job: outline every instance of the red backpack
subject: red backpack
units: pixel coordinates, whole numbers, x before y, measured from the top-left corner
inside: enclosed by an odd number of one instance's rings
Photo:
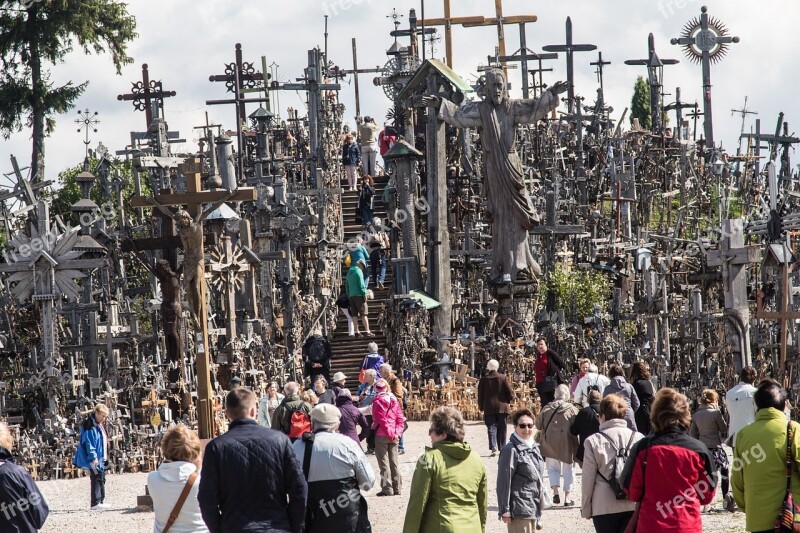
[[[311,432],[311,422],[309,414],[299,409],[292,411],[290,421],[290,429],[288,435],[290,439],[296,439],[302,437],[303,434],[307,432]]]

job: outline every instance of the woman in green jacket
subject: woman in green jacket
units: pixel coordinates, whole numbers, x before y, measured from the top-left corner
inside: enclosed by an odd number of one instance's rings
[[[432,444],[418,461],[413,477],[403,531],[409,533],[484,533],[486,528],[487,506],[487,477],[482,460],[464,441],[464,421],[460,411],[451,407],[440,407],[432,412],[430,419],[431,425],[429,431]]]

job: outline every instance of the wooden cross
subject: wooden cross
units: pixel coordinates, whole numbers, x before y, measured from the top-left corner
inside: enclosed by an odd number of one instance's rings
[[[352,38],[352,46],[353,68],[349,70],[340,70],[340,74],[353,74],[355,97],[356,115],[360,117],[361,116],[360,105],[359,80],[359,74],[374,73],[378,73],[382,72],[382,68],[377,66],[372,69],[359,69],[357,62],[357,49],[356,38]]]
[[[145,111],[146,117],[146,127],[149,128],[153,119],[153,105],[154,101],[160,111],[160,116],[163,116],[163,99],[177,95],[175,91],[164,91],[161,81],[150,80],[149,76],[148,65],[143,63],[142,68],[142,81],[132,83],[132,88],[131,93],[117,95],[118,101],[132,101],[135,109],[139,111]]]
[[[510,62],[520,62],[522,69],[522,90],[524,100],[529,98],[529,75],[528,60],[538,60],[541,67],[541,61],[546,60],[557,59],[558,53],[546,53],[538,54],[534,52],[527,47],[526,34],[525,26],[526,22],[519,22],[520,49],[511,55],[503,55],[499,54],[488,58],[490,63],[500,63],[504,65]],[[541,72],[540,69],[535,72]]]
[[[133,197],[130,204],[134,207],[156,207],[162,210],[168,206],[186,206],[186,210],[202,234],[202,221],[222,203],[228,201],[255,201],[257,197],[255,188],[240,188],[233,192],[223,190],[203,191],[201,183],[202,175],[202,164],[200,158],[188,158],[178,169],[186,179],[186,192],[175,194],[160,194],[151,199],[146,197]],[[199,279],[198,308],[196,312],[199,331],[195,340],[198,388],[197,392],[198,400],[197,413],[200,439],[212,438],[214,430],[211,393],[208,333],[208,316],[206,306],[206,284],[204,279]],[[203,260],[196,268],[205,270]],[[211,207],[203,210],[204,203],[212,203]]]
[[[573,32],[571,18],[567,16],[566,23],[566,42],[562,45],[548,45],[543,47],[543,50],[549,52],[566,52],[567,68],[567,77],[569,85],[568,90],[568,111],[571,115],[574,111],[575,94],[574,89],[574,53],[592,51],[597,49],[597,45],[587,44],[573,44]]]
[[[664,65],[671,65],[678,64],[680,61],[673,59],[660,59],[656,52],[653,33],[650,33],[648,39],[648,59],[626,60],[624,64],[631,65],[647,66],[648,70],[648,77],[650,92],[651,124],[651,130],[657,133],[661,133],[662,117],[661,100],[661,96],[663,81],[663,69]]]

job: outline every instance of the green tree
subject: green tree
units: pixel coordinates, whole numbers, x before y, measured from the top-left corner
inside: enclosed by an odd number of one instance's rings
[[[634,119],[639,119],[640,126],[645,129],[651,129],[652,122],[651,120],[650,97],[650,90],[648,82],[642,76],[638,76],[634,88],[634,92],[631,103],[631,109],[630,120],[632,125]]]
[[[44,140],[55,128],[53,115],[68,112],[87,87],[88,80],[76,85],[71,81],[57,88],[50,79],[50,67],[64,61],[64,57],[77,45],[85,54],[110,52],[117,74],[121,74],[121,67],[134,61],[127,54],[127,44],[137,36],[135,18],[127,12],[127,5],[114,0],[6,0],[0,3],[0,57],[4,69],[0,77],[0,130],[6,138],[23,127],[23,122],[32,129],[31,175],[33,180],[44,180]]]

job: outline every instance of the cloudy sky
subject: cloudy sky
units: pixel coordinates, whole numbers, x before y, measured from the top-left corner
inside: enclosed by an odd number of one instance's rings
[[[269,0],[176,0],[158,3],[151,0],[130,0],[129,10],[137,19],[139,38],[129,46],[134,61],[117,77],[109,57],[74,54],[51,69],[54,82],[91,82],[74,110],[57,118],[57,129],[46,145],[47,179],[54,179],[60,170],[83,161],[83,134],[74,123],[79,108],[99,113],[98,132],[91,134],[93,148],[99,140],[112,150],[124,149],[132,132],[145,130],[144,113],[134,111],[131,103],[117,101],[116,95],[130,91],[132,81],[140,80],[142,63],[149,64],[151,79],[161,80],[165,88],[178,94],[165,102],[165,115],[171,130],[178,130],[188,143],[179,150],[195,151],[198,134],[194,127],[204,123],[206,111],[212,121],[235,129],[233,106],[205,106],[205,100],[226,98],[224,84],[208,82],[209,75],[223,73],[225,64],[234,60],[234,44],[243,43],[244,59],[260,65],[261,55],[277,65],[278,79],[286,82],[302,75],[309,48],[324,45],[324,14],[328,14],[330,59],[343,68],[352,68],[351,38],[357,38],[360,69],[380,66],[388,61],[384,51],[392,44],[390,12],[396,7],[405,28],[410,7],[421,15],[421,0],[296,0],[292,2]],[[646,75],[644,67],[626,66],[623,61],[647,57],[647,35],[652,31],[660,57],[681,59],[678,65],[665,68],[664,85],[670,94],[680,85],[683,101],[701,101],[701,67],[687,60],[680,47],[670,45],[669,39],[679,36],[685,23],[700,14],[701,0],[617,0],[601,2],[585,0],[538,2],[527,0],[503,0],[505,16],[535,14],[539,21],[527,27],[528,47],[539,52],[544,45],[564,42],[566,16],[572,17],[575,42],[595,44],[611,64],[605,74],[606,99],[615,109],[616,118],[629,103],[636,75]],[[775,0],[758,4],[736,0],[708,0],[709,13],[722,20],[741,42],[730,47],[727,57],[712,67],[715,138],[735,153],[742,117],[731,115],[731,109],[740,109],[747,95],[748,105],[762,120],[762,131],[773,131],[779,111],[785,112],[792,133],[800,120],[800,101],[796,96],[800,60],[799,3],[792,0]],[[470,82],[497,44],[495,28],[457,28],[453,30],[455,71]],[[588,64],[597,58],[596,52],[575,54],[576,92],[591,101],[598,86],[594,68]],[[25,130],[0,143],[0,172],[10,172],[9,155],[15,154],[25,167],[30,161],[30,132]],[[382,91],[371,84],[373,74],[365,74],[360,81],[362,114],[383,117],[389,104]],[[494,16],[494,3],[490,0],[452,0],[453,16]],[[351,80],[344,80],[341,95],[349,122],[355,114],[354,93]],[[283,116],[287,107],[303,108],[304,93],[282,93],[279,102]],[[547,83],[566,78],[564,54],[550,65],[555,71],[544,76]],[[438,17],[443,14],[442,0],[426,0],[425,16]],[[518,49],[518,27],[512,26],[506,30],[507,52]],[[520,97],[520,73],[511,71],[512,96]],[[435,44],[435,57],[444,57],[444,40]],[[749,117],[745,129],[749,131],[754,122]]]

